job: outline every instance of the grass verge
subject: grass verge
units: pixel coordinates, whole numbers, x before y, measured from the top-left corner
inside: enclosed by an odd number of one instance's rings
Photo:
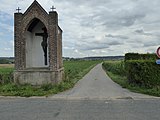
[[[40,86],[33,86],[28,84],[24,85],[18,85],[13,83],[13,80],[9,82],[8,81],[3,83],[4,84],[0,84],[0,95],[3,96],[19,96],[23,97],[38,96],[48,96],[52,94],[56,94],[56,93],[64,91],[73,87],[77,82],[79,80],[93,68],[96,64],[100,63],[100,61],[66,61],[65,63],[64,61],[65,75],[65,80],[59,84],[58,85],[54,85],[48,84]],[[0,72],[4,74],[6,73],[5,70],[11,72],[9,71],[14,69],[12,68],[8,68],[8,70],[1,68],[2,72],[0,70]]]
[[[123,62],[122,61],[116,62],[118,61],[107,61],[109,62],[105,61],[107,62],[103,63],[103,67],[108,75],[112,80],[120,85],[124,88],[126,88],[133,92],[146,94],[149,95],[160,97],[160,87],[154,86],[156,87],[148,88],[143,86],[139,86],[134,84],[129,84],[129,83],[126,76],[124,74],[120,74],[122,70],[124,73],[124,69],[123,67],[122,69],[123,65],[117,65],[119,64],[123,64]],[[115,68],[116,70],[118,72],[115,72]]]

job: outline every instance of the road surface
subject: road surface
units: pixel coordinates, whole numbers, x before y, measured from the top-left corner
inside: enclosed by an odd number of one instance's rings
[[[160,99],[156,97],[149,96],[141,94],[133,93],[127,90],[122,88],[111,80],[105,73],[102,68],[100,63],[90,71],[83,79],[78,82],[74,88],[65,92],[61,93],[57,95],[46,97],[48,98],[42,97],[21,98],[13,97],[0,97],[0,120],[160,120]]]
[[[119,85],[114,82],[108,77],[103,69],[101,64],[99,64],[93,68],[85,77],[76,84],[74,88],[65,92],[61,93],[57,95],[52,96],[52,98],[65,99],[101,99],[99,100],[108,99],[122,99],[126,98],[131,99],[148,98],[153,98],[152,96],[148,96],[148,95],[134,93],[129,91],[130,90],[124,89]]]

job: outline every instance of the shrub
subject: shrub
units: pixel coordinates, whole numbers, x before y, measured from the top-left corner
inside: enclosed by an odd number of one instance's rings
[[[142,86],[151,87],[160,86],[160,65],[157,65],[154,60],[128,60],[127,62],[126,60],[126,65],[127,77],[129,82],[132,83]]]
[[[130,60],[156,60],[157,59],[157,55],[155,54],[146,54],[132,53],[126,53],[125,56],[125,61]]]

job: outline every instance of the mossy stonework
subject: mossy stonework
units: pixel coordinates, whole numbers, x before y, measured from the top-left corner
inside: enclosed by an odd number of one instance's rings
[[[64,74],[62,56],[62,33],[63,31],[61,29],[58,25],[58,15],[56,11],[51,11],[48,13],[44,10],[40,4],[35,0],[30,6],[24,13],[19,13],[19,12],[14,14],[14,31],[15,53],[15,64],[14,79],[15,83],[24,84],[40,85],[49,83],[56,84],[62,81],[63,76]],[[44,46],[41,45],[43,45],[42,41],[46,40],[46,48],[44,51]],[[46,31],[47,37],[44,37],[44,33],[42,33],[45,27]],[[43,35],[39,36],[36,36],[37,33]]]

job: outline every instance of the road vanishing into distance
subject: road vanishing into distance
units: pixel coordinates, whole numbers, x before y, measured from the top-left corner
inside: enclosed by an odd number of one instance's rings
[[[0,97],[0,120],[160,120],[160,98],[141,94],[131,92],[128,90],[121,87],[117,84],[112,81],[106,74],[102,68],[102,64],[98,64],[85,76],[76,84],[74,88],[56,95],[51,96],[47,97],[32,97],[28,98],[18,97]]]

